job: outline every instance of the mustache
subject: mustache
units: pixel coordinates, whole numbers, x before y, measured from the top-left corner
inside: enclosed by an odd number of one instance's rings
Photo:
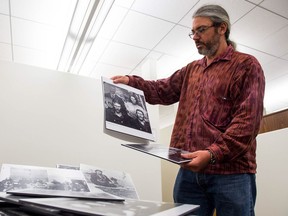
[[[195,41],[195,45],[197,46],[198,45],[207,45],[203,42],[199,41]]]

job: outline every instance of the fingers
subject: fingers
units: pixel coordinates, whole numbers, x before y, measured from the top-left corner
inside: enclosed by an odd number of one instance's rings
[[[196,156],[192,153],[187,153],[183,154],[182,152],[181,156],[182,158],[191,159],[194,157]]]
[[[210,154],[207,154],[207,150],[202,150],[204,151],[198,151],[190,153],[185,154],[181,154],[181,157],[185,158],[189,158],[192,159],[191,161],[186,163],[182,164],[181,165],[182,168],[190,170],[194,172],[199,172],[206,168],[209,163],[210,159]]]
[[[129,82],[129,77],[127,76],[118,76],[120,75],[111,77],[111,81],[112,79],[115,84],[121,83],[122,84],[126,84],[126,86]]]

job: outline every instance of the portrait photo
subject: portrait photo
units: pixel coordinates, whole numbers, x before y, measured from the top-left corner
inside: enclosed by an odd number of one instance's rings
[[[114,84],[112,80],[102,77],[103,93],[104,112],[105,124],[106,129],[112,130],[150,140],[154,140],[154,137],[152,131],[143,91],[134,88],[126,85],[120,84]]]

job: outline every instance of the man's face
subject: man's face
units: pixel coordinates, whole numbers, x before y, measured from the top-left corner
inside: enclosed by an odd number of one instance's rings
[[[116,102],[113,104],[115,111],[116,112],[118,113],[121,112],[121,105],[117,102]]]
[[[198,53],[207,56],[214,56],[216,53],[219,47],[220,43],[220,35],[217,30],[217,27],[215,27],[210,19],[206,17],[197,17],[193,19],[192,26],[192,32],[194,32],[193,39],[195,42],[196,48],[198,49]]]
[[[136,98],[133,96],[131,96],[130,99],[132,103],[132,104],[136,104]]]
[[[144,115],[142,111],[137,110],[136,113],[139,120],[142,121],[144,120]]]

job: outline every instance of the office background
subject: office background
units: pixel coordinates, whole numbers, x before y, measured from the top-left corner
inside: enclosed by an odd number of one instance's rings
[[[155,158],[121,148],[121,142],[144,142],[136,138],[105,131],[102,113],[103,109],[100,76],[109,77],[116,74],[136,74],[151,79],[166,77],[182,66],[194,59],[199,58],[193,42],[188,36],[191,26],[191,16],[197,7],[206,3],[221,3],[231,15],[232,30],[231,37],[238,45],[238,50],[250,53],[256,56],[264,68],[267,84],[265,95],[265,106],[267,115],[287,108],[288,100],[287,91],[288,45],[287,41],[288,29],[288,1],[284,0],[218,0],[129,0],[101,1],[96,5],[96,1],[56,0],[0,0],[0,135],[1,150],[0,155],[0,162],[52,166],[58,163],[74,164],[83,163],[123,170],[130,173],[142,199],[157,200],[170,200],[176,168],[173,164],[166,163]],[[286,141],[288,130],[283,129],[258,135],[258,147],[257,151],[258,167],[257,181],[258,185],[258,196],[256,206],[256,215],[287,215],[288,190],[285,184],[288,180],[288,176],[285,172],[287,160],[285,156],[287,149]],[[168,144],[178,104],[170,106],[149,106],[153,129],[159,142]],[[100,23],[101,28],[92,30],[96,19],[93,14],[97,14],[102,7],[109,12]],[[76,31],[71,21],[76,20]],[[75,19],[79,12],[80,22]]]

